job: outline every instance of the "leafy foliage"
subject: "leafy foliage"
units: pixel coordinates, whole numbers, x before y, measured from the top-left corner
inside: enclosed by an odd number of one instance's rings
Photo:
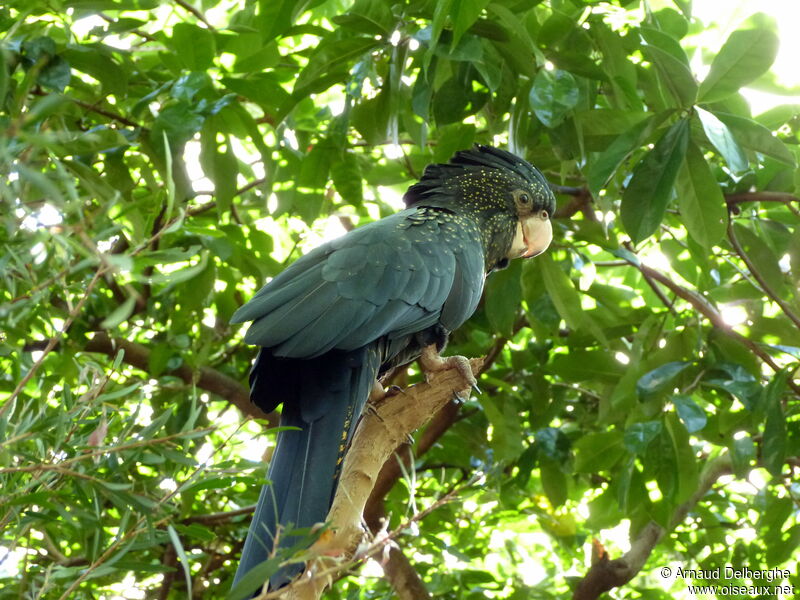
[[[251,414],[243,385],[253,353],[227,319],[259,285],[325,237],[397,210],[401,192],[426,166],[476,142],[504,144],[545,171],[559,193],[555,243],[546,255],[490,277],[483,307],[451,340],[450,352],[490,358],[478,395],[422,433],[415,462],[382,501],[392,529],[413,518],[394,538],[406,561],[390,563],[415,575],[435,598],[566,598],[591,565],[583,556],[593,538],[615,558],[653,522],[667,533],[639,574],[616,597],[670,598],[688,583],[659,577],[660,566],[783,568],[798,561],[800,423],[800,233],[798,109],[787,104],[754,116],[740,91],[743,86],[779,89],[770,69],[778,46],[774,23],[761,14],[742,24],[719,49],[704,46],[706,25],[693,18],[686,2],[468,0],[287,0],[216,2],[10,0],[0,8],[0,244],[0,402],[0,598],[225,597],[264,473],[261,452],[275,439],[270,420],[245,420],[232,404]],[[338,583],[330,597],[386,597],[393,579],[369,578],[370,571]],[[701,78],[691,57],[703,55],[710,68]],[[419,377],[413,368],[395,382]],[[437,504],[453,488],[456,500]]]

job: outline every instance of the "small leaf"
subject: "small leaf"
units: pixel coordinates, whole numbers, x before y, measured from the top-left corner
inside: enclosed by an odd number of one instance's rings
[[[490,0],[461,0],[451,5],[450,14],[451,20],[453,24],[453,36],[451,48],[455,48],[462,36],[476,21],[485,7],[489,4]]]
[[[254,590],[260,590],[268,579],[279,569],[282,557],[273,557],[255,566],[236,582],[232,589],[228,593],[227,600],[244,600],[253,596]]]
[[[132,296],[129,297],[103,320],[100,324],[100,329],[113,329],[126,320],[132,313],[136,303],[135,298]]]
[[[357,156],[352,152],[344,151],[339,159],[331,165],[330,174],[335,188],[346,204],[353,206],[361,206],[363,203],[363,177]]]
[[[672,401],[676,408],[677,414],[689,433],[693,433],[701,430],[706,426],[707,418],[705,411],[699,406],[690,397],[681,395],[676,395],[672,397]]]
[[[738,477],[744,478],[754,463],[757,457],[756,446],[752,438],[748,435],[733,440],[729,445],[733,470]]]
[[[631,424],[626,430],[624,436],[624,445],[632,454],[643,454],[647,449],[650,443],[658,436],[662,429],[662,423],[659,421],[650,421]]]
[[[659,47],[647,44],[641,47],[644,56],[656,66],[660,80],[674,98],[678,107],[688,107],[693,105],[697,96],[698,85],[689,67],[669,52]]]
[[[670,127],[653,148],[637,165],[622,198],[621,207],[621,217],[627,231],[635,243],[640,242],[658,229],[673,191],[674,182],[685,155],[689,137],[689,121],[682,119]]]
[[[61,92],[66,88],[70,81],[71,75],[71,69],[69,64],[62,56],[54,56],[40,72],[37,81],[41,86]]]
[[[359,32],[387,37],[391,34],[394,27],[394,18],[389,3],[383,0],[357,0],[345,15],[333,17],[334,22]]]
[[[766,420],[764,428],[762,453],[764,465],[773,476],[779,477],[783,470],[787,447],[787,429],[786,420],[781,403],[781,397],[787,385],[788,376],[786,371],[781,371],[774,376],[764,391],[766,415]]]
[[[677,361],[670,362],[650,371],[640,378],[635,386],[638,394],[641,399],[646,399],[655,395],[668,389],[677,376],[692,364],[688,362]]]
[[[747,170],[749,164],[746,156],[737,143],[727,126],[712,113],[699,107],[695,107],[695,111],[701,122],[704,132],[711,142],[723,157],[732,171],[738,173]]]
[[[566,502],[568,495],[568,483],[565,475],[558,464],[552,460],[545,457],[540,457],[539,463],[542,486],[549,501],[552,507],[556,508],[562,505]]]
[[[202,28],[192,23],[180,22],[173,27],[172,36],[169,40],[169,44],[178,60],[184,67],[192,71],[203,71],[211,66],[215,53],[214,36],[208,29]]]
[[[712,102],[721,100],[735,93],[743,86],[752,81],[767,71],[775,59],[779,43],[777,35],[764,26],[751,29],[738,30],[732,33],[713,60],[709,73],[700,85],[699,100],[703,102]]]
[[[513,328],[522,299],[521,278],[522,261],[512,261],[508,268],[494,273],[488,279],[485,292],[485,303],[486,315],[495,332],[507,336],[512,336]]]
[[[192,596],[192,578],[190,564],[178,534],[172,525],[170,523],[167,528],[170,539],[175,549],[183,568],[186,581],[188,598]]]
[[[568,71],[541,69],[536,76],[529,95],[529,102],[539,120],[549,128],[554,128],[563,121],[567,113],[577,105],[580,94],[575,78]]]

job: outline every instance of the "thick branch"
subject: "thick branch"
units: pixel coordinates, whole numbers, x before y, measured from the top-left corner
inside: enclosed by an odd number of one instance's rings
[[[229,401],[240,409],[244,414],[255,418],[266,419],[270,426],[277,426],[277,417],[272,413],[267,415],[250,402],[248,390],[236,380],[208,367],[194,369],[184,364],[177,368],[165,372],[177,377],[189,384],[194,384],[201,389],[215,394]],[[89,352],[98,352],[114,357],[120,349],[124,350],[123,362],[147,372],[149,368],[150,351],[142,345],[119,338],[111,338],[106,333],[98,332],[86,345],[83,350]]]
[[[621,557],[613,560],[604,555],[594,564],[578,585],[573,595],[573,600],[595,600],[603,593],[627,583],[640,572],[656,545],[664,535],[682,523],[688,514],[708,492],[721,476],[730,473],[732,469],[730,455],[726,454],[710,462],[701,475],[698,487],[688,500],[676,508],[671,517],[668,530],[653,522],[648,523],[632,541],[630,550]]]
[[[337,566],[353,556],[364,535],[361,523],[365,505],[386,461],[406,438],[461,392],[469,389],[470,385],[455,368],[438,373],[431,383],[419,383],[398,394],[388,396],[365,412],[359,424],[345,459],[339,485],[327,520],[333,525],[310,550],[317,557],[309,561],[306,572],[283,592],[282,597],[288,600],[316,600],[335,576]],[[482,359],[471,359],[470,364],[473,373],[479,374],[482,363]]]
[[[413,565],[401,550],[398,547],[392,546],[389,549],[389,555],[383,567],[386,577],[389,581],[395,594],[399,600],[428,600],[430,595],[424,585]]]
[[[430,600],[430,595],[421,578],[411,562],[399,547],[395,544],[387,544],[383,553],[381,563],[386,578],[389,582],[398,600]],[[369,525],[374,538],[384,534],[383,526],[377,529]],[[386,523],[386,515],[384,511],[380,520],[382,525]],[[384,503],[379,503],[382,511]]]

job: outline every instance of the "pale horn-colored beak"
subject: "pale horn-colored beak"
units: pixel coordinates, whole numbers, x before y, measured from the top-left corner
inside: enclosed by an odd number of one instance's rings
[[[508,257],[510,259],[521,257],[528,258],[541,254],[550,244],[552,240],[552,226],[549,218],[543,210],[542,212],[528,216],[518,222],[515,236]]]

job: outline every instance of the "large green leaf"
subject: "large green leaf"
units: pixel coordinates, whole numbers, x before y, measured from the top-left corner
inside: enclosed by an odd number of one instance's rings
[[[673,185],[686,152],[689,136],[689,120],[681,119],[672,125],[669,129],[637,165],[622,198],[621,209],[621,217],[627,231],[636,244],[656,231],[662,220],[673,191]]]
[[[190,23],[179,23],[174,26],[169,43],[180,63],[187,69],[195,71],[202,71],[210,66],[216,53],[213,34],[209,30]]]
[[[688,65],[668,51],[650,42],[642,46],[642,52],[647,59],[656,65],[662,83],[674,98],[676,107],[689,107],[694,103],[697,96],[698,86]]]
[[[700,107],[696,107],[695,112],[699,118],[705,133],[708,138],[724,158],[731,170],[735,173],[739,173],[745,171],[749,166],[747,158],[737,143],[728,127],[712,113],[705,110]]]
[[[763,154],[790,166],[794,167],[797,162],[795,157],[786,145],[767,128],[754,120],[726,113],[716,112],[716,116],[731,130],[736,141],[744,147]]]
[[[649,128],[653,126],[653,118],[650,117],[631,127],[625,132],[620,135],[594,160],[590,164],[587,176],[587,182],[589,189],[594,196],[598,196],[600,191],[629,154],[639,147]]]
[[[511,336],[520,306],[522,295],[521,281],[522,261],[516,260],[511,263],[509,267],[493,274],[487,281],[485,295],[486,313],[492,327],[496,332],[506,336]]]
[[[775,59],[779,43],[778,36],[765,26],[756,28],[739,30],[732,33],[713,60],[709,73],[700,85],[699,100],[703,102],[712,102],[726,98],[767,71]]]
[[[450,17],[453,24],[453,36],[451,44],[451,49],[456,46],[465,32],[473,25],[480,15],[483,10],[490,2],[490,0],[463,0],[452,3],[450,10]]]
[[[534,112],[541,122],[552,129],[561,123],[569,112],[578,104],[579,96],[579,90],[575,79],[568,71],[556,70],[541,69],[536,76],[529,94],[529,103]]]
[[[724,197],[717,182],[714,178],[700,149],[691,142],[677,178],[678,204],[685,227],[694,240],[706,248],[710,248],[721,240],[725,234],[728,216]]]

